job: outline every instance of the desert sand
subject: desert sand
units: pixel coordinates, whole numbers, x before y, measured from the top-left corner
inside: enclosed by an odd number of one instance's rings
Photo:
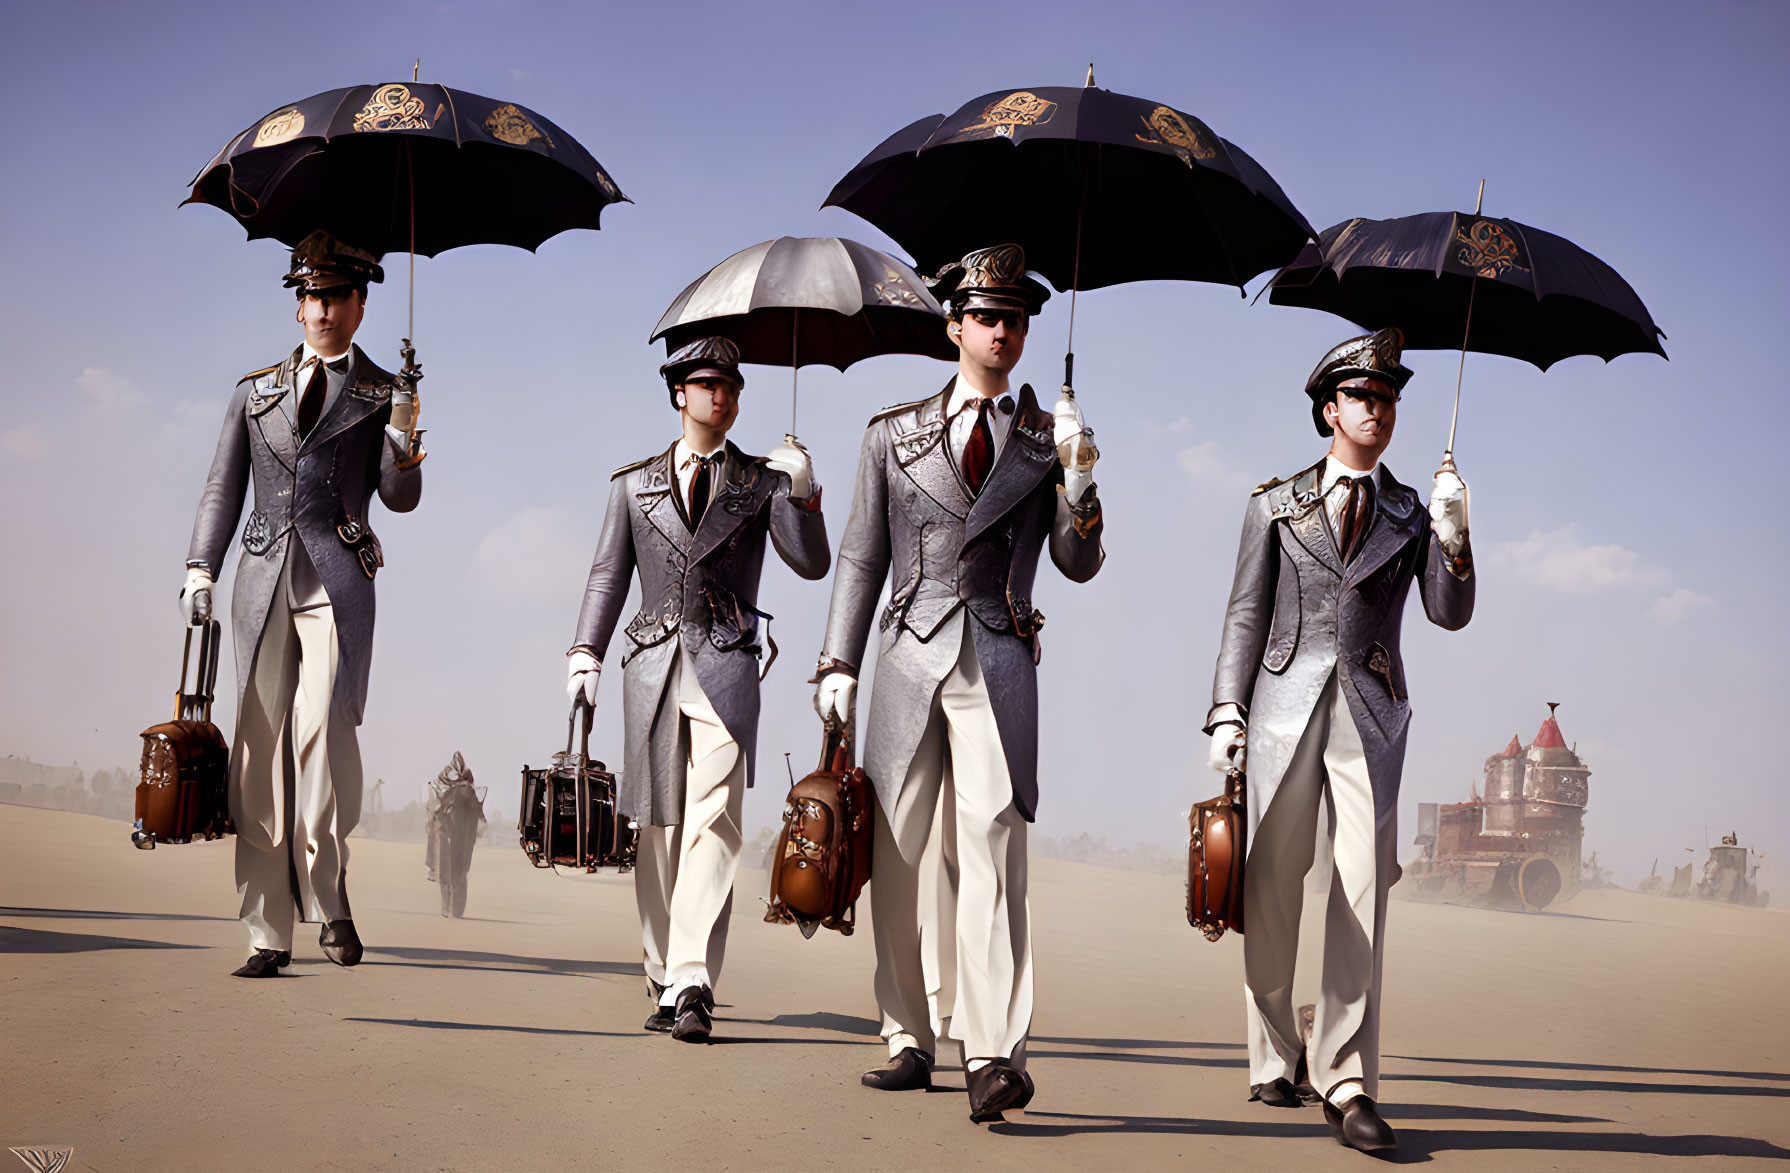
[[[330,965],[305,926],[288,977],[255,983],[226,976],[245,956],[226,842],[134,851],[122,823],[84,815],[0,805],[0,1030],[7,1042],[0,1147],[73,1146],[69,1170],[455,1170],[647,1168],[1162,1168],[1276,1169],[1367,1165],[1331,1141],[1317,1108],[1281,1111],[1246,1102],[1240,939],[1207,943],[1185,925],[1177,879],[1035,859],[1032,888],[1038,997],[1030,1061],[1039,1091],[1029,1110],[994,1127],[970,1124],[956,1054],[946,1052],[933,1094],[879,1094],[857,1087],[857,1074],[882,1059],[871,994],[872,946],[866,926],[849,938],[762,923],[763,872],[741,872],[714,1045],[694,1047],[640,1031],[647,1011],[630,877],[537,872],[516,849],[476,853],[467,920],[444,920],[418,845],[354,840],[351,890],[368,957],[352,971]],[[1402,1141],[1396,1160],[1450,1169],[1623,1169],[1790,1160],[1790,1017],[1782,1003],[1790,961],[1790,915],[1597,890],[1535,915],[1395,902],[1390,915],[1382,1102]]]

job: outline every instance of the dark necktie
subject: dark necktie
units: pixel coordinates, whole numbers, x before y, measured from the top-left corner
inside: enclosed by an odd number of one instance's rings
[[[994,446],[989,414],[995,401],[984,397],[978,404],[976,421],[965,444],[961,466],[964,479],[973,494],[979,493],[993,462]]]
[[[1344,477],[1339,480],[1347,485],[1347,493],[1341,515],[1339,542],[1344,564],[1350,563],[1356,554],[1370,525],[1374,503],[1374,486],[1371,474],[1354,478]]]
[[[327,392],[327,374],[325,365],[320,359],[315,364],[299,403],[297,419],[300,440],[308,436],[320,417]]]
[[[306,438],[319,421],[327,395],[328,371],[343,371],[347,365],[345,356],[327,363],[319,357],[309,378],[299,403],[297,419],[300,440]]]
[[[712,490],[712,466],[718,463],[721,457],[721,452],[708,457],[696,456],[696,468],[691,479],[689,506],[690,523],[693,529],[698,525],[710,501]]]

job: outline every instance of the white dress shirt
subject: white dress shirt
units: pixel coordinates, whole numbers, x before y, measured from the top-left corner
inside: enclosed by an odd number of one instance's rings
[[[1342,513],[1348,497],[1348,490],[1338,485],[1343,477],[1353,478],[1370,477],[1377,493],[1380,487],[1380,466],[1377,461],[1369,470],[1356,470],[1342,463],[1333,454],[1326,457],[1321,478],[1321,490],[1326,510],[1335,534],[1340,535]]]
[[[690,504],[690,491],[698,459],[710,459],[725,451],[725,440],[708,453],[697,453],[690,447],[685,439],[680,438],[674,447],[672,459],[674,477],[679,499],[687,511]],[[711,470],[710,497],[711,503],[722,486],[725,470],[725,459]]]
[[[955,385],[945,408],[948,425],[948,442],[954,460],[961,470],[964,451],[976,422],[980,404],[984,397],[978,394],[960,379]],[[1015,406],[1011,393],[998,396],[988,418],[994,446],[990,469],[998,459],[1009,434]]]

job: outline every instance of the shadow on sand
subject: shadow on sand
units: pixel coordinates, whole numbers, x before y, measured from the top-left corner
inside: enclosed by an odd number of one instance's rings
[[[1740,1156],[1790,1160],[1790,1149],[1756,1139],[1703,1134],[1653,1136],[1626,1132],[1579,1132],[1536,1130],[1439,1130],[1400,1128],[1398,1150],[1390,1156],[1393,1163],[1417,1163],[1445,1151],[1513,1152],[1518,1151],[1582,1152],[1660,1156]],[[1311,1124],[1203,1120],[1199,1118],[1107,1116],[1028,1111],[1023,1121],[990,1125],[989,1130],[997,1134],[1036,1137],[1143,1134],[1289,1139],[1311,1137],[1334,1143],[1321,1119]],[[1385,1115],[1395,1120],[1407,1115],[1407,1111],[1388,1104]],[[1466,1118],[1475,1110],[1432,1107],[1433,1112],[1452,1111]]]
[[[168,913],[86,910],[0,906],[0,918],[97,919],[114,920],[197,921],[233,921],[237,918],[203,915]]]
[[[341,1021],[434,1030],[452,1030],[474,1032],[494,1032],[536,1035],[651,1040],[659,1037],[642,1031],[618,1032],[437,1020],[349,1017]],[[819,1045],[859,1045],[847,1040],[818,1040],[812,1039],[741,1037],[725,1034],[729,1020],[718,1018],[716,1022],[716,1034],[711,1037],[708,1045],[736,1044]]]
[[[365,964],[425,968],[585,977],[603,975],[640,977],[644,974],[640,963],[538,957],[488,952],[400,946],[367,946]],[[326,959],[316,958],[294,959],[294,964],[324,964]]]
[[[1684,1069],[1537,1060],[1449,1058],[1421,1056],[1388,1055],[1384,1058],[1434,1064],[1450,1064],[1471,1066],[1615,1073],[1696,1076],[1731,1079],[1752,1079],[1790,1082],[1790,1074],[1772,1072]]]
[[[0,926],[0,954],[64,954],[111,950],[179,950],[202,949],[206,946],[87,934],[56,932],[34,929]]]

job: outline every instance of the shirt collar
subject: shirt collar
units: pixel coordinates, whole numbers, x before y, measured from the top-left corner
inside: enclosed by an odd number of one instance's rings
[[[1376,490],[1380,484],[1380,465],[1377,461],[1372,468],[1364,471],[1352,469],[1342,463],[1333,455],[1326,455],[1321,484],[1321,493],[1327,495],[1340,479],[1346,476],[1358,478],[1364,476],[1371,477]]]
[[[296,368],[302,372],[314,358],[320,359],[327,364],[351,358],[353,353],[352,345],[344,354],[325,358],[307,342],[302,343],[300,360]]]
[[[967,405],[974,405],[984,397],[978,395],[960,379],[954,386],[946,406],[946,417],[954,416]],[[1010,391],[994,398],[995,405],[1004,414],[1010,414],[1015,410],[1014,395]]]
[[[674,468],[681,470],[691,465],[695,457],[700,456],[705,459],[713,459],[725,451],[725,440],[713,450],[707,453],[697,453],[690,447],[685,439],[680,437],[674,448],[673,458]]]

